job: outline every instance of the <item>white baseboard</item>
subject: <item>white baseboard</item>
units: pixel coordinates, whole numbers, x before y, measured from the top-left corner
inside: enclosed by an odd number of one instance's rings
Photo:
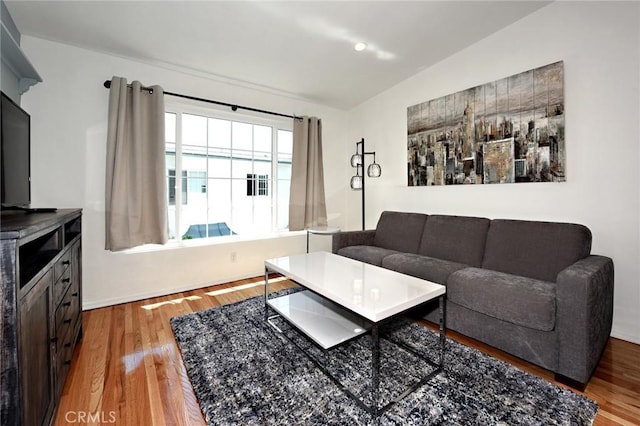
[[[186,286],[168,288],[134,294],[129,294],[117,297],[98,300],[87,301],[83,301],[82,308],[83,311],[95,309],[142,300],[156,297],[167,296],[171,294],[194,290],[241,280],[252,278],[258,278],[258,274],[249,274],[251,275],[244,276],[232,277],[206,283],[185,285]]]
[[[640,344],[640,336],[638,335],[633,335],[628,333],[620,332],[617,330],[612,330],[611,335],[611,337],[617,338],[632,343],[636,344]]]

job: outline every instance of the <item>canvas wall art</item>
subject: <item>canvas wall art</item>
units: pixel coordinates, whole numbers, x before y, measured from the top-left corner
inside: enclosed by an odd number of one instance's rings
[[[408,145],[408,186],[540,182],[565,182],[564,92],[563,87],[563,62],[561,61],[409,107],[407,111]]]

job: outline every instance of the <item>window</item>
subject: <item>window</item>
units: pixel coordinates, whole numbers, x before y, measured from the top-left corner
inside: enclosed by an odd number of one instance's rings
[[[268,195],[268,175],[247,174],[247,196],[264,196]]]
[[[228,118],[223,112],[169,106],[165,115],[166,131],[165,135],[170,238],[175,240],[226,235],[257,235],[262,233],[287,229],[292,152],[292,123],[288,121],[261,120],[251,116],[242,121],[237,113]]]

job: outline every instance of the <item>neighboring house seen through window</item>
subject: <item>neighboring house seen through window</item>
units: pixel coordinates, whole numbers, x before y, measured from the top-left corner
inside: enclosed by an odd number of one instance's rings
[[[231,119],[221,112],[184,109],[180,107],[169,107],[165,116],[166,128],[166,164],[168,193],[170,238],[175,240],[230,235],[250,236],[288,229],[288,208],[291,171],[292,143],[291,123],[287,120],[282,122],[242,116],[236,113]]]

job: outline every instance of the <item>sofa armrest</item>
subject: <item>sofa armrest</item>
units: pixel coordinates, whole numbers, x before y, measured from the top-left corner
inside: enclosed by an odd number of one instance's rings
[[[332,245],[332,252],[337,253],[339,249],[350,246],[363,245],[373,245],[376,230],[366,230],[364,231],[350,231],[333,234]]]
[[[558,369],[557,373],[583,384],[588,382],[599,361],[610,335],[612,325],[613,307],[614,267],[612,259],[603,256],[591,255],[562,270],[558,275],[556,292],[557,304],[557,324],[559,351]]]

